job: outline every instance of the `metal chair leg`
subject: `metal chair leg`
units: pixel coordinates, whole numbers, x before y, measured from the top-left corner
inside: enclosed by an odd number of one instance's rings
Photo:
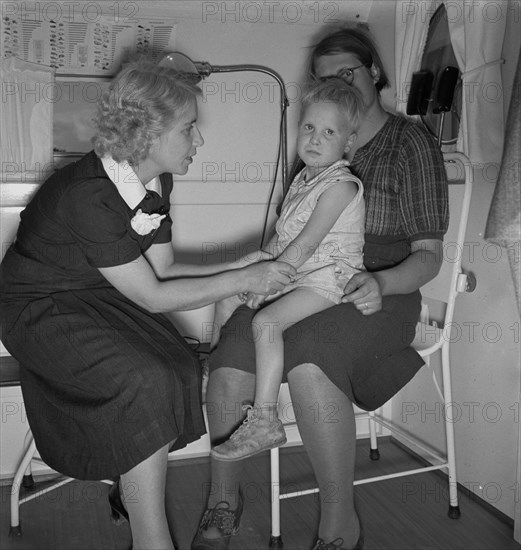
[[[10,537],[19,537],[22,535],[20,522],[19,519],[19,498],[22,481],[27,470],[30,472],[30,464],[36,451],[34,440],[32,434],[29,430],[25,438],[29,443],[24,452],[23,458],[19,465],[14,478],[12,486],[10,503],[11,509],[11,520],[9,534]]]
[[[34,478],[33,478],[31,465],[32,461],[30,461],[24,474],[22,480],[22,484],[23,488],[29,490],[33,490],[35,486]],[[33,439],[32,433],[30,429],[27,430],[24,440],[24,449],[28,449],[30,444]]]
[[[375,413],[376,412],[372,411],[368,413],[370,418],[368,419],[370,435],[370,459],[376,461],[374,460],[379,460],[380,456],[379,451],[377,445],[377,441],[376,424],[374,420]]]
[[[446,343],[441,349],[443,378],[443,387],[445,411],[445,419],[446,437],[449,486],[449,505],[448,516],[453,519],[458,519],[461,514],[458,503],[457,484],[456,468],[455,445],[454,423],[447,413],[447,407],[452,406],[452,396],[450,366],[449,347]]]
[[[280,531],[280,489],[279,448],[274,448],[270,450],[271,476],[271,534],[269,544],[270,548],[278,549],[283,548],[283,544]]]

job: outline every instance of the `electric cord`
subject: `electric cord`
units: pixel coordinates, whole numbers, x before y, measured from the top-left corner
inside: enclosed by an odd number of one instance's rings
[[[264,239],[265,241],[269,217],[271,202],[274,194],[280,163],[282,149],[283,129],[284,119],[285,113],[287,109],[287,105],[286,104],[281,112],[279,127],[279,141],[278,150],[273,178],[266,206],[261,239],[260,242],[260,248],[262,249],[264,245]],[[283,195],[287,190],[283,188]]]

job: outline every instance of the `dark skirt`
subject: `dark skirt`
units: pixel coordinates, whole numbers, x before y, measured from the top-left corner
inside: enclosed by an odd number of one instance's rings
[[[421,357],[410,347],[421,308],[421,297],[419,291],[408,295],[384,296],[382,311],[364,317],[352,304],[340,304],[305,319],[289,328],[284,334],[285,359],[283,380],[287,381],[287,374],[296,366],[306,363],[316,364],[337,387],[343,391],[357,406],[365,410],[373,410],[382,405],[400,390],[416,373],[424,363]],[[210,358],[210,370],[222,367],[228,367],[255,374],[255,357],[254,342],[261,328],[253,319],[256,312],[241,306],[222,329],[220,341]]]
[[[2,338],[8,350],[20,362],[22,392],[29,422],[40,455],[49,466],[62,474],[81,479],[105,479],[125,473],[164,446],[176,439],[173,449],[180,448],[197,439],[206,432],[201,405],[201,368],[196,356],[165,316],[150,313],[133,303],[113,288],[63,291],[25,304],[9,303],[3,305],[2,322],[4,330]]]

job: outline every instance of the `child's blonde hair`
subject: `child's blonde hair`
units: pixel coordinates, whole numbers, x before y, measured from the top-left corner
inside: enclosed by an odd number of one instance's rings
[[[360,120],[365,110],[365,105],[359,91],[352,86],[347,84],[341,77],[333,77],[326,80],[312,83],[303,94],[301,101],[301,114],[308,105],[320,102],[330,102],[336,104],[345,115],[350,125],[355,131],[359,126]]]

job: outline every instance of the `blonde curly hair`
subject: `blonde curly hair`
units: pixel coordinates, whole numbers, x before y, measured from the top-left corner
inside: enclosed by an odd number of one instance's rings
[[[94,121],[97,132],[92,141],[96,154],[100,157],[109,155],[118,162],[125,161],[134,166],[147,157],[152,143],[174,123],[196,99],[201,92],[200,88],[191,83],[180,74],[171,68],[159,65],[148,58],[139,58],[125,65],[111,82],[107,91],[102,94]]]

